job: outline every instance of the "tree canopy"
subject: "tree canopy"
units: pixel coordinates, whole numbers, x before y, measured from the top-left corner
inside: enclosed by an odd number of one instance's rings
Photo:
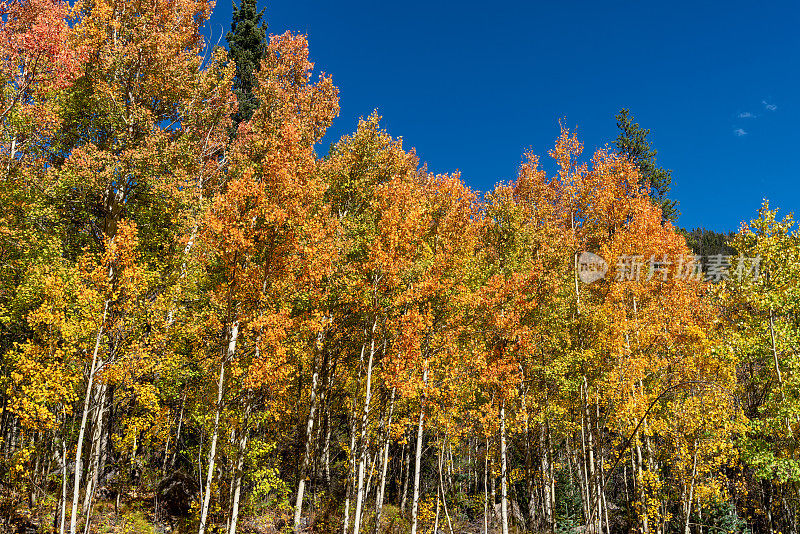
[[[800,519],[800,371],[798,318],[800,241],[794,219],[767,204],[733,236],[677,230],[675,202],[667,198],[672,174],[659,168],[645,131],[622,109],[617,147],[588,153],[574,131],[560,127],[548,154],[523,153],[516,174],[481,195],[458,173],[433,173],[414,150],[385,130],[375,112],[319,155],[318,145],[339,113],[339,91],[332,76],[315,73],[306,36],[290,32],[268,38],[255,0],[243,0],[234,12],[229,51],[209,48],[200,31],[213,6],[206,0],[94,0],[70,5],[60,0],[0,0],[0,169],[0,520],[6,530],[48,532],[310,532],[588,532],[797,532]]]

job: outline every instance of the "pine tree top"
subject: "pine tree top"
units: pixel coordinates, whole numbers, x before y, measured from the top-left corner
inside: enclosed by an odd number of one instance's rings
[[[254,90],[257,85],[256,73],[259,69],[261,60],[265,57],[267,45],[267,24],[263,20],[265,9],[257,10],[257,0],[240,0],[239,6],[233,3],[231,30],[225,35],[229,46],[229,57],[235,62],[236,70],[233,88],[239,102],[239,109],[233,118],[234,128],[251,118],[259,103],[253,94]]]
[[[679,213],[677,209],[678,202],[667,197],[671,187],[672,179],[672,171],[658,167],[656,162],[657,150],[651,147],[647,137],[650,133],[649,129],[643,128],[636,122],[628,109],[623,108],[615,117],[619,131],[615,144],[619,153],[625,155],[638,166],[643,179],[643,185],[648,188],[649,194],[653,201],[662,208],[663,220],[675,222]]]

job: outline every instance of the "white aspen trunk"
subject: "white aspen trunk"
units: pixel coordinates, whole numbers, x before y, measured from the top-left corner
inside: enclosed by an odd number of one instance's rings
[[[329,401],[326,405],[326,426],[323,453],[324,476],[326,483],[326,487],[330,488],[331,479],[330,466],[330,445],[332,429],[332,425],[330,423],[330,404]]]
[[[184,391],[182,399],[181,406],[176,434],[174,449],[175,449],[171,457],[170,463],[170,467],[174,467],[174,466],[178,452],[178,448],[180,443],[184,413],[186,398],[187,394],[185,390]]]
[[[643,426],[645,430],[644,435],[645,455],[648,471],[653,473],[658,472],[658,468],[650,439],[651,432],[648,425],[646,418]],[[652,531],[661,532],[663,527],[663,515],[660,523],[653,522],[650,527]]]
[[[166,471],[169,458],[169,452],[171,444],[171,432],[168,432],[166,441],[164,447],[164,455],[162,463],[161,473],[162,479],[166,475]]]
[[[13,417],[6,409],[7,399],[4,399],[4,403],[2,423],[2,428],[0,432],[0,438],[2,438],[2,444],[1,446],[4,460],[8,460],[8,449],[10,446],[10,428]]]
[[[488,506],[489,498],[488,496],[489,492],[488,488],[489,468],[489,462],[488,458],[489,454],[489,441],[488,436],[485,439],[486,446],[484,462],[484,478],[483,482],[484,488],[484,534],[488,534],[488,512],[489,508]]]
[[[439,487],[439,491],[441,494],[442,501],[445,514],[448,523],[448,527],[450,534],[454,534],[453,533],[452,521],[447,507],[446,496],[443,480],[442,471],[443,457],[443,453],[440,448],[439,455],[438,469]],[[446,442],[446,436],[445,439]]]
[[[547,441],[546,440],[547,453],[549,460],[548,464],[547,479],[549,483],[549,489],[550,501],[549,508],[551,512],[549,530],[553,533],[555,532],[556,524],[555,518],[556,500],[556,492],[554,470],[554,457],[553,453],[551,432],[548,419],[545,420],[546,435]]]
[[[379,443],[376,443],[376,447],[374,455],[367,465],[366,472],[367,474],[364,489],[364,504],[362,507],[362,516],[361,521],[363,524],[363,517],[366,512],[366,502],[370,493],[372,492],[373,485],[372,484],[374,476],[377,472],[378,461],[382,453],[382,448]]]
[[[771,340],[771,345],[776,375],[779,385],[779,389],[782,402],[785,402],[784,384],[780,367],[776,341],[774,322],[774,313],[772,307],[769,308],[769,324]],[[791,424],[788,416],[785,421],[787,429],[790,435],[792,434]]]
[[[107,385],[95,383],[95,389],[94,398],[95,412],[92,425],[92,436],[90,453],[89,458],[89,471],[87,474],[87,484],[84,497],[83,512],[84,515],[88,514],[91,506],[91,502],[94,491],[99,481],[100,459],[102,446],[103,428],[103,423],[105,411]]]
[[[509,529],[508,520],[507,478],[507,462],[506,439],[505,410],[505,402],[502,401],[500,411],[500,434],[501,441],[500,445],[501,461],[501,530],[502,534],[508,534]]]
[[[596,477],[597,481],[598,502],[599,512],[598,517],[599,521],[605,521],[606,528],[606,532],[611,533],[611,529],[608,515],[608,511],[605,492],[605,478],[603,464],[603,452],[601,444],[600,413],[599,400],[599,396],[596,394],[595,403],[595,421],[594,430],[597,434],[595,441],[595,445],[597,448],[597,455],[598,473]],[[599,523],[602,531],[602,524]]]
[[[643,472],[643,458],[641,445],[639,436],[637,431],[637,435],[635,439],[636,447],[636,486],[638,490],[640,503],[645,503],[646,499],[645,491],[641,483]],[[640,510],[640,518],[642,526],[642,534],[649,534],[650,531],[648,513],[646,507],[642,506]]]
[[[783,381],[779,363],[774,324],[774,315],[772,307],[769,308],[769,323],[771,339],[771,346],[776,374],[779,384],[781,396],[784,397],[783,388]]]
[[[574,455],[570,437],[568,436],[565,441],[565,448],[563,454],[566,459],[567,463],[567,469],[568,483],[570,487],[575,487],[575,482],[576,476],[575,471],[577,467],[574,461],[575,456]]]
[[[86,520],[84,526],[84,534],[89,534],[90,530],[91,520],[91,511],[92,511],[91,507],[90,507],[86,514]],[[93,486],[91,490],[91,495],[89,501],[91,502],[92,501],[95,488]]]
[[[108,458],[108,443],[110,438],[111,422],[108,415],[113,402],[113,387],[110,388],[108,384],[104,384],[103,417],[103,431],[101,434],[100,447],[98,459],[98,474],[101,478],[105,470],[106,465]],[[98,484],[100,479],[97,480]]]
[[[611,524],[609,520],[607,500],[605,492],[605,477],[603,469],[603,459],[601,456],[599,463],[599,473],[598,490],[600,497],[600,505],[601,505],[607,533],[611,534]]]
[[[234,489],[233,493],[231,517],[228,534],[236,534],[238,519],[244,462],[246,454],[249,431],[247,427],[250,410],[250,404],[248,400],[245,416],[245,423],[241,431],[242,434],[239,441],[239,449],[235,475],[234,478]]]
[[[704,534],[703,522],[702,507],[697,508],[698,517],[698,521],[700,524],[699,529],[699,533],[697,534]]]
[[[472,462],[473,468],[473,492],[476,493],[478,492],[479,484],[479,468],[478,453],[479,447],[477,437],[473,441],[473,458]]]
[[[293,529],[295,533],[299,531],[302,513],[302,508],[305,485],[310,458],[313,439],[313,431],[315,420],[317,393],[319,374],[316,354],[315,352],[314,366],[312,373],[312,383],[310,395],[310,405],[306,428],[306,440],[304,454],[299,474],[298,489],[296,499]],[[317,338],[318,345],[321,342],[324,330],[321,330]],[[318,347],[317,352],[322,349]]]
[[[391,427],[396,388],[392,388],[389,413],[386,427],[384,449],[383,449],[381,473],[377,496],[376,497],[376,508],[375,533],[379,534],[385,493],[385,486],[388,467],[389,450],[391,434]]]
[[[375,352],[375,334],[376,322],[374,320],[371,331],[371,336],[370,351],[367,368],[366,386],[364,406],[362,416],[360,442],[360,453],[358,471],[358,481],[354,522],[353,534],[360,534],[361,515],[364,495],[364,485],[365,467],[367,447],[366,440],[366,435],[371,398],[371,387],[372,369]]]
[[[447,471],[447,487],[449,491],[452,491],[454,487],[453,478],[453,465],[454,465],[452,449],[452,443],[448,443],[448,452],[447,457],[448,459],[446,463]],[[461,483],[459,480],[459,490],[461,487]]]
[[[407,503],[408,485],[410,477],[410,463],[411,459],[410,448],[410,443],[413,433],[413,426],[409,425],[406,432],[407,438],[403,445],[403,449],[401,469],[402,489],[400,497],[400,508],[401,512],[405,513]]]
[[[233,502],[236,480],[236,465],[238,465],[239,450],[239,440],[242,438],[236,434],[236,429],[232,428],[229,440],[231,447],[235,447],[237,451],[234,463],[234,466],[230,474],[230,481],[228,491],[228,515],[226,519],[224,533],[228,534],[231,525]]]
[[[490,509],[491,514],[494,519],[499,520],[497,509],[497,493],[496,482],[497,484],[496,476],[495,459],[493,456],[490,461],[489,473],[490,473],[491,496],[490,501],[491,504]]]
[[[335,369],[336,367],[335,362],[332,370],[328,370],[327,357],[323,363],[323,370],[325,374],[324,393],[323,397],[324,401],[323,405],[324,413],[320,415],[324,418],[324,437],[322,447],[322,452],[323,474],[325,482],[325,488],[329,494],[331,487],[330,458],[330,447],[332,431],[331,416],[331,393],[332,385],[335,379]]]
[[[230,499],[231,505],[231,513],[229,522],[226,526],[228,534],[234,534],[237,529],[242,477],[247,444],[249,436],[249,417],[251,409],[251,396],[252,390],[248,389],[247,394],[244,420],[241,430],[242,434],[239,438],[237,462],[234,474],[232,478]],[[176,439],[176,454],[180,438],[181,426],[186,397],[186,391],[184,390]],[[261,331],[260,329],[255,342],[255,362],[260,359],[260,349]],[[191,239],[183,253],[187,256],[198,229],[198,222],[196,220]],[[265,278],[262,284],[262,294],[266,293],[269,278]],[[201,177],[200,190],[200,196],[202,202],[202,179]],[[259,318],[263,316],[263,309],[259,314]]]
[[[35,454],[35,459],[34,466],[31,472],[32,483],[28,494],[29,500],[29,506],[32,510],[36,505],[37,493],[39,487],[43,487],[40,472],[45,464],[49,462],[49,450],[53,442],[46,438],[45,438],[47,445],[44,451]],[[42,434],[39,432],[35,432],[31,438],[30,444],[34,445],[42,439]],[[47,462],[43,460],[47,457]]]
[[[549,451],[547,446],[546,425],[543,423],[540,428],[539,437],[539,445],[542,459],[541,466],[543,485],[543,494],[542,499],[544,520],[549,531],[553,526],[552,501],[551,490],[552,487],[550,477],[552,473],[550,463]]]
[[[67,471],[66,444],[62,439],[62,488],[61,499],[60,522],[59,534],[65,534],[66,508],[67,486]]]
[[[697,443],[695,440],[695,446],[691,479],[690,486],[688,493],[688,498],[685,504],[685,517],[683,530],[684,534],[690,534],[690,520],[692,508],[692,504],[694,497],[694,491],[697,468]]]
[[[586,435],[587,439],[588,467],[588,472],[587,477],[588,485],[587,490],[590,496],[590,516],[593,520],[589,531],[600,533],[602,529],[601,525],[602,517],[600,509],[601,504],[597,488],[598,483],[596,471],[594,436],[591,421],[591,413],[589,410],[588,387],[586,378],[584,375],[584,402]]]
[[[354,397],[353,402],[350,429],[350,446],[349,453],[350,457],[349,474],[354,474],[356,467],[356,458],[355,454],[356,438],[356,422],[357,404]],[[343,529],[343,534],[347,534],[349,530],[349,517],[350,503],[354,489],[355,481],[354,476],[350,484],[348,484],[345,502]],[[362,346],[360,356],[360,364],[363,364],[364,356],[366,349],[366,342]],[[359,370],[358,382],[360,382],[361,375]]]
[[[472,487],[471,485],[472,475],[472,444],[473,442],[471,436],[467,440],[467,459],[466,472],[467,476],[466,487],[466,492],[469,493]]]
[[[526,493],[528,501],[528,515],[527,522],[529,527],[533,527],[538,523],[536,515],[535,493],[535,486],[533,472],[533,465],[529,418],[527,403],[527,389],[525,386],[525,380],[524,369],[520,364],[521,378],[520,388],[521,390],[521,410],[524,426],[523,431],[525,446],[525,467]],[[546,460],[543,452],[542,459],[542,480],[544,480],[544,467]]]
[[[585,412],[583,408],[584,399],[583,392],[583,383],[580,387],[581,403],[581,448],[580,467],[581,481],[582,503],[585,518],[589,519],[591,512],[591,497],[589,488],[590,480],[588,471],[586,435]]]
[[[235,353],[238,335],[239,322],[235,321],[232,327],[227,349],[225,356],[220,365],[220,371],[218,385],[218,392],[213,431],[209,454],[208,467],[206,479],[206,487],[201,509],[201,514],[198,534],[204,534],[206,530],[207,524],[208,512],[210,503],[213,477],[215,465],[216,446],[219,432],[219,422],[222,405],[224,382],[225,367],[226,361],[233,357]]]
[[[75,457],[75,471],[74,476],[72,506],[70,522],[70,534],[76,534],[77,515],[82,469],[82,451],[87,422],[94,382],[94,377],[98,367],[98,357],[99,349],[103,334],[110,301],[106,300],[104,304],[104,310],[101,323],[99,327],[94,348],[84,403]]]
[[[349,483],[346,492],[343,527],[343,534],[347,534],[349,530],[349,516],[350,502],[352,495],[352,491],[353,483]],[[354,449],[356,444],[355,414],[353,414],[351,427],[350,448],[350,467],[349,472],[352,473],[355,469],[355,453]]]
[[[419,504],[420,476],[422,449],[424,418],[424,407],[426,396],[424,390],[421,400],[419,420],[418,424],[415,460],[414,487],[412,501],[412,523],[411,534],[417,534],[417,528]],[[426,363],[423,373],[423,382],[425,388],[427,385],[428,372]]]
[[[441,486],[437,486],[437,491],[435,513],[435,519],[432,534],[439,534],[439,523],[441,500],[440,501],[441,490]]]
[[[602,522],[603,518],[602,501],[600,493],[600,482],[597,472],[595,456],[595,444],[591,414],[589,410],[588,387],[586,377],[584,377],[582,387],[582,425],[581,429],[583,441],[585,470],[587,504],[585,508],[587,515],[586,532],[598,533],[602,532]]]
[[[627,465],[623,463],[623,475],[625,495],[625,502],[630,504],[630,500],[629,481],[628,476]]]

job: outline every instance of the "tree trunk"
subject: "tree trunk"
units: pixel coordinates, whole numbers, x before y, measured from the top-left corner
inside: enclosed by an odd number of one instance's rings
[[[684,525],[683,530],[684,534],[690,534],[690,520],[692,509],[692,504],[694,497],[695,482],[697,470],[697,449],[698,445],[696,441],[695,442],[693,461],[692,474],[688,493],[688,497],[684,505]]]
[[[185,389],[182,397],[181,406],[176,433],[174,448],[174,453],[170,456],[169,467],[173,468],[175,464],[176,458],[178,454],[181,437],[183,420],[184,416],[185,405],[187,393]]]
[[[251,405],[248,394],[247,406],[246,404],[244,423],[242,427],[239,442],[237,461],[233,484],[234,487],[233,492],[231,517],[228,534],[236,534],[238,519],[241,490],[244,462],[246,456],[248,437],[249,439],[249,428],[248,428]]]
[[[438,529],[439,524],[440,510],[441,502],[440,498],[441,492],[441,486],[437,485],[437,490],[435,512],[435,519],[432,534],[439,534],[439,527]]]
[[[503,401],[500,408],[500,439],[501,469],[501,530],[502,534],[508,534],[509,527],[508,522],[507,476],[507,462],[506,439],[505,410],[505,402]]]
[[[521,408],[523,416],[524,427],[525,455],[525,475],[526,493],[528,501],[528,517],[527,521],[529,528],[537,528],[541,522],[538,518],[536,512],[536,498],[535,477],[533,471],[533,457],[531,441],[529,418],[527,403],[527,391],[523,373],[520,387],[522,391],[521,404]],[[545,459],[542,455],[542,472],[544,471]]]
[[[343,534],[347,534],[349,530],[349,515],[350,503],[352,496],[355,479],[346,482],[347,484],[344,510],[343,530]],[[352,474],[355,469],[355,453],[354,449],[356,444],[356,431],[354,424],[356,419],[354,414],[353,419],[352,417],[353,424],[351,424],[350,455],[350,468],[348,472]]]
[[[581,485],[582,505],[584,516],[588,521],[591,511],[590,506],[591,498],[589,490],[589,486],[590,482],[588,474],[587,449],[586,440],[585,413],[581,405],[581,424],[580,428],[581,442],[580,461],[578,464],[577,451],[576,452],[576,463],[579,467],[580,481]],[[583,404],[583,387],[581,384],[581,404]]]
[[[592,413],[589,409],[588,384],[584,375],[582,387],[582,408],[581,412],[584,455],[586,488],[585,493],[587,500],[586,511],[587,515],[586,528],[587,532],[598,533],[602,532],[602,501],[599,490],[599,480],[595,454],[595,446],[594,431],[592,423]]]
[[[371,387],[372,369],[375,352],[375,332],[377,321],[374,321],[372,326],[371,333],[370,352],[367,367],[366,388],[364,405],[361,424],[360,447],[360,453],[358,471],[358,482],[356,498],[356,506],[355,510],[353,534],[360,534],[361,514],[364,496],[364,486],[365,466],[367,449],[366,436],[371,399]]]
[[[364,504],[368,499],[368,497],[372,490],[373,475],[377,472],[377,468],[379,457],[381,457],[382,449],[379,443],[376,443],[376,447],[374,455],[371,460],[367,457],[368,462],[366,470],[366,478],[363,495],[364,495]],[[366,503],[362,507],[361,522],[363,522],[363,517],[366,511]]]
[[[330,490],[331,481],[330,460],[330,447],[332,428],[330,420],[330,404],[326,402],[325,413],[325,422],[326,420],[325,436],[323,448],[323,467],[324,477],[327,489]]]
[[[420,483],[420,476],[422,449],[424,417],[426,394],[423,389],[420,406],[420,411],[417,434],[417,438],[415,458],[415,462],[414,485],[412,503],[412,523],[411,534],[416,534],[418,526],[417,524],[418,518]],[[425,388],[427,385],[428,372],[426,363],[423,373],[423,382]]]
[[[352,408],[352,412],[350,420],[350,441],[349,454],[350,458],[348,474],[351,475],[355,472],[356,466],[356,458],[355,454],[356,440],[356,422],[357,404],[354,397]],[[352,498],[353,488],[355,481],[355,476],[347,485],[344,511],[343,530],[343,534],[347,534],[349,530],[349,520],[350,502]],[[363,363],[363,359],[367,344],[363,344],[361,349],[360,362]],[[359,383],[360,381],[360,371],[359,373]]]
[[[82,469],[82,451],[87,422],[94,382],[94,378],[98,367],[98,356],[100,344],[102,339],[110,301],[106,300],[104,304],[104,309],[101,323],[98,329],[90,369],[84,403],[75,457],[75,469],[73,487],[73,494],[71,515],[70,522],[70,534],[76,534],[77,515]]]
[[[473,445],[473,441],[472,437],[467,437],[467,452],[466,473],[467,477],[466,484],[466,493],[469,494],[472,490],[472,466],[473,458],[472,453]],[[461,488],[461,486],[458,487]]]
[[[218,383],[218,390],[217,401],[215,411],[215,418],[209,454],[205,493],[202,503],[200,521],[198,534],[204,534],[206,530],[207,524],[208,512],[210,503],[215,463],[216,446],[219,432],[219,421],[222,408],[222,403],[224,387],[225,363],[235,355],[238,334],[239,322],[235,321],[231,329],[226,353],[223,358],[220,364],[220,371]]]
[[[489,469],[489,440],[487,435],[485,441],[486,446],[485,450],[484,475],[483,484],[484,488],[484,534],[488,534],[489,517],[488,513],[489,509],[489,491],[488,487]]]
[[[322,448],[322,467],[326,490],[330,493],[331,485],[330,460],[330,447],[332,428],[330,411],[331,401],[331,393],[332,383],[334,379],[333,375],[336,369],[329,371],[329,364],[327,356],[323,359],[323,383],[322,406],[322,412],[321,416],[324,427]]]
[[[597,483],[598,505],[598,523],[602,533],[602,526],[601,522],[605,520],[606,532],[610,534],[611,530],[608,515],[605,491],[605,478],[603,464],[603,452],[601,442],[602,436],[600,426],[600,415],[599,396],[595,396],[595,423],[593,427],[596,436],[594,441],[597,451],[596,456],[598,465],[598,469],[596,477]]]
[[[784,390],[784,384],[780,367],[776,341],[776,337],[774,323],[774,313],[772,307],[769,308],[769,324],[771,340],[771,345],[775,370],[782,402],[786,402]],[[792,433],[791,423],[787,416],[785,423],[790,436]]]
[[[636,481],[635,485],[638,490],[640,503],[646,503],[646,493],[642,483],[643,479],[643,458],[641,444],[639,436],[637,431],[637,435],[635,439],[636,459]],[[650,530],[649,525],[648,513],[645,505],[640,505],[640,510],[639,512],[642,530],[642,534],[649,534]]]
[[[545,424],[541,424],[539,431],[539,445],[541,457],[542,496],[542,501],[543,519],[548,531],[552,530],[552,518],[551,487],[550,477],[551,473],[550,459],[548,452]]]
[[[302,512],[302,508],[305,485],[305,479],[307,478],[313,440],[313,430],[315,422],[315,417],[317,398],[317,392],[319,373],[318,355],[322,348],[322,340],[324,336],[324,329],[322,329],[317,336],[317,346],[313,366],[309,413],[306,426],[306,440],[304,453],[302,463],[300,468],[293,526],[294,533],[299,531]]]
[[[406,433],[407,438],[404,443],[403,448],[401,471],[402,487],[399,504],[401,513],[405,513],[407,502],[408,489],[410,476],[410,465],[411,461],[410,446],[413,433],[413,426],[409,424]]]
[[[60,523],[59,534],[65,534],[66,520],[66,509],[67,487],[67,456],[66,443],[62,439],[62,485],[60,517]]]
[[[441,447],[439,451],[438,466],[438,474],[439,490],[441,497],[445,514],[448,524],[448,528],[451,534],[453,534],[452,522],[447,508],[446,495],[443,480],[442,472],[443,456],[443,452]],[[445,435],[445,442],[447,439]]]
[[[378,534],[380,531],[380,526],[382,515],[387,472],[389,455],[389,450],[391,438],[391,427],[395,396],[395,387],[392,390],[388,417],[385,434],[385,439],[382,462],[381,474],[376,501],[375,533]]]
[[[490,511],[494,519],[499,519],[496,506],[497,502],[497,490],[496,486],[497,482],[495,462],[495,458],[493,456],[490,460],[489,470],[490,476],[491,495],[490,504],[491,502]]]
[[[453,473],[453,467],[455,464],[453,458],[452,447],[452,443],[448,441],[447,456],[446,466],[447,468],[447,484],[446,488],[449,492],[454,490]],[[461,483],[459,480],[459,491],[461,488]]]
[[[91,500],[96,487],[99,482],[100,466],[100,458],[102,454],[102,445],[104,429],[104,420],[106,401],[106,384],[95,384],[95,410],[94,419],[92,425],[92,436],[90,453],[89,458],[89,469],[87,475],[87,484],[84,497],[83,514],[88,514],[91,506]]]

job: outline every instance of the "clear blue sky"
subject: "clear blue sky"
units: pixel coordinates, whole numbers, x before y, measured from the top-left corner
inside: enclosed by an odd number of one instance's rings
[[[326,144],[355,129],[358,118],[378,109],[389,132],[414,148],[435,172],[461,171],[464,181],[483,192],[500,180],[513,179],[523,151],[529,147],[544,157],[558,134],[558,118],[565,117],[569,126],[576,127],[588,151],[613,141],[617,133],[613,116],[621,107],[629,107],[641,125],[652,130],[652,142],[659,152],[659,164],[674,171],[672,197],[680,201],[679,225],[729,231],[753,217],[764,196],[785,211],[795,211],[800,201],[800,4],[789,2],[665,2],[646,0],[520,2],[357,1],[271,0],[263,4],[270,33],[278,34],[288,30],[307,34],[316,68],[331,74],[341,93],[341,113],[326,137]],[[230,28],[231,0],[220,0],[208,27],[215,41]]]

